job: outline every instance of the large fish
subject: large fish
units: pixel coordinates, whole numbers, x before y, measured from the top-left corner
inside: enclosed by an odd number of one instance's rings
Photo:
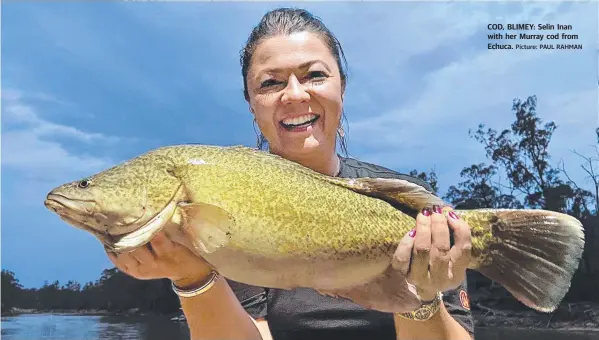
[[[93,234],[113,253],[127,252],[146,244],[161,230],[202,257],[224,277],[251,285],[288,289],[307,286],[325,294],[347,298],[366,307],[386,312],[401,312],[414,308],[419,302],[400,280],[406,279],[389,270],[393,254],[403,236],[415,226],[415,216],[423,207],[446,203],[420,186],[404,180],[368,178],[349,179],[326,176],[272,154],[240,146],[177,145],[158,148],[85,179],[61,185],[48,194],[44,205],[68,223]],[[581,223],[569,215],[543,210],[517,210],[475,209],[455,212],[472,227],[472,260],[469,267],[500,284],[525,305],[543,312],[553,311],[567,292],[583,252],[584,236]]]

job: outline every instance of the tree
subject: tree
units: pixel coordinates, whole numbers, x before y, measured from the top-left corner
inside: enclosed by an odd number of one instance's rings
[[[463,169],[459,175],[466,180],[461,182],[456,186],[450,186],[444,198],[453,204],[455,208],[462,209],[491,208],[522,208],[522,204],[511,194],[502,194],[501,188],[493,183],[493,177],[497,175],[497,167],[492,165],[488,166],[483,163],[475,164]]]
[[[487,157],[494,162],[496,167],[504,171],[509,184],[508,189],[523,196],[524,206],[531,208],[538,208],[568,213],[580,218],[588,215],[588,209],[579,204],[584,200],[584,191],[576,190],[571,187],[560,178],[561,169],[551,166],[548,149],[553,133],[558,126],[553,122],[543,123],[536,113],[537,97],[532,96],[523,101],[515,98],[512,108],[516,118],[511,127],[500,132],[490,128],[485,130],[484,124],[480,124],[476,133],[469,132],[471,136],[484,145]]]
[[[596,169],[599,162],[599,147],[595,147],[596,156],[585,156],[574,150],[572,151],[584,160],[580,166],[587,175],[585,179],[591,183],[593,192],[580,187],[569,175],[563,160],[560,163],[560,169],[566,178],[566,182],[572,189],[576,201],[575,208],[577,209],[571,212],[576,216],[584,218],[599,214],[599,171]]]
[[[3,313],[10,310],[18,305],[18,302],[22,295],[23,288],[19,281],[16,277],[14,272],[7,270],[2,269],[1,274],[1,310]]]
[[[574,150],[575,154],[582,158],[583,162],[580,166],[587,175],[585,179],[592,187],[592,192],[582,188],[570,177],[562,159],[561,166],[561,170],[567,180],[567,184],[571,187],[575,194],[576,200],[572,210],[572,214],[581,218],[585,229],[585,254],[582,265],[583,271],[594,279],[594,281],[599,281],[599,255],[596,251],[599,247],[599,171],[596,169],[599,164],[599,145],[595,145],[594,149],[596,156],[586,156]],[[599,127],[596,130],[599,139]],[[588,277],[579,280],[588,280]]]
[[[585,249],[580,269],[573,279],[572,288],[567,299],[588,299],[599,298],[593,287],[599,279],[599,259],[595,251],[599,246],[597,229],[599,225],[598,211],[599,199],[599,172],[596,167],[599,157],[587,157],[580,155],[584,161],[582,167],[593,186],[593,192],[587,190],[570,179],[562,162],[561,167],[552,165],[550,156],[548,151],[552,136],[558,126],[553,122],[544,123],[537,115],[536,109],[537,101],[536,95],[523,100],[515,99],[512,106],[515,119],[509,128],[498,131],[480,124],[475,132],[470,131],[470,136],[482,144],[492,165],[476,164],[464,168],[460,174],[464,181],[455,186],[450,187],[444,198],[459,208],[473,209],[486,207],[497,208],[538,208],[568,213],[582,221],[585,231]],[[475,278],[474,286],[487,283],[486,279],[473,275],[468,278]],[[595,130],[599,145],[599,127]],[[503,184],[497,178],[504,178]],[[599,148],[594,148],[599,156]]]
[[[433,190],[433,191],[436,195],[438,192],[438,179],[436,173],[434,169],[432,169],[428,174],[425,172],[419,172],[416,170],[410,170],[409,175],[420,179],[430,185]]]

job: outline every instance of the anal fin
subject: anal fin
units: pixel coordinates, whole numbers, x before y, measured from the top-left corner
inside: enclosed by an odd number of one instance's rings
[[[194,247],[207,254],[212,253],[227,245],[231,237],[231,227],[234,223],[234,219],[228,212],[221,208],[213,205],[202,203],[179,203],[179,208],[181,213],[182,227],[185,233],[189,236]]]
[[[410,291],[408,284],[404,275],[390,266],[387,270],[380,275],[368,282],[358,286],[348,288],[331,290],[316,290],[321,294],[334,297],[342,297],[350,300],[357,304],[370,309],[390,313],[397,313],[413,311],[421,305],[421,302],[414,292]]]

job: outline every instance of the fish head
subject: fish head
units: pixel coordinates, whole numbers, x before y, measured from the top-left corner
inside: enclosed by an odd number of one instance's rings
[[[131,160],[94,175],[58,186],[49,192],[43,204],[68,224],[91,233],[106,245],[116,242],[122,236],[145,227],[178,199],[181,192],[181,181],[174,176],[172,171],[173,167],[172,162],[168,157],[161,157],[150,153]],[[160,220],[165,220],[163,215]]]

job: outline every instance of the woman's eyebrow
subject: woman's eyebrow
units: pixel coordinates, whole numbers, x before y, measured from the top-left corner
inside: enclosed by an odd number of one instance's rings
[[[314,64],[319,63],[323,65],[327,70],[327,71],[331,72],[330,68],[329,67],[325,62],[320,59],[315,59],[301,64],[297,67],[300,69],[304,69],[308,68]],[[285,69],[281,68],[275,68],[266,68],[260,71],[257,75],[259,75],[263,73],[280,73]]]

